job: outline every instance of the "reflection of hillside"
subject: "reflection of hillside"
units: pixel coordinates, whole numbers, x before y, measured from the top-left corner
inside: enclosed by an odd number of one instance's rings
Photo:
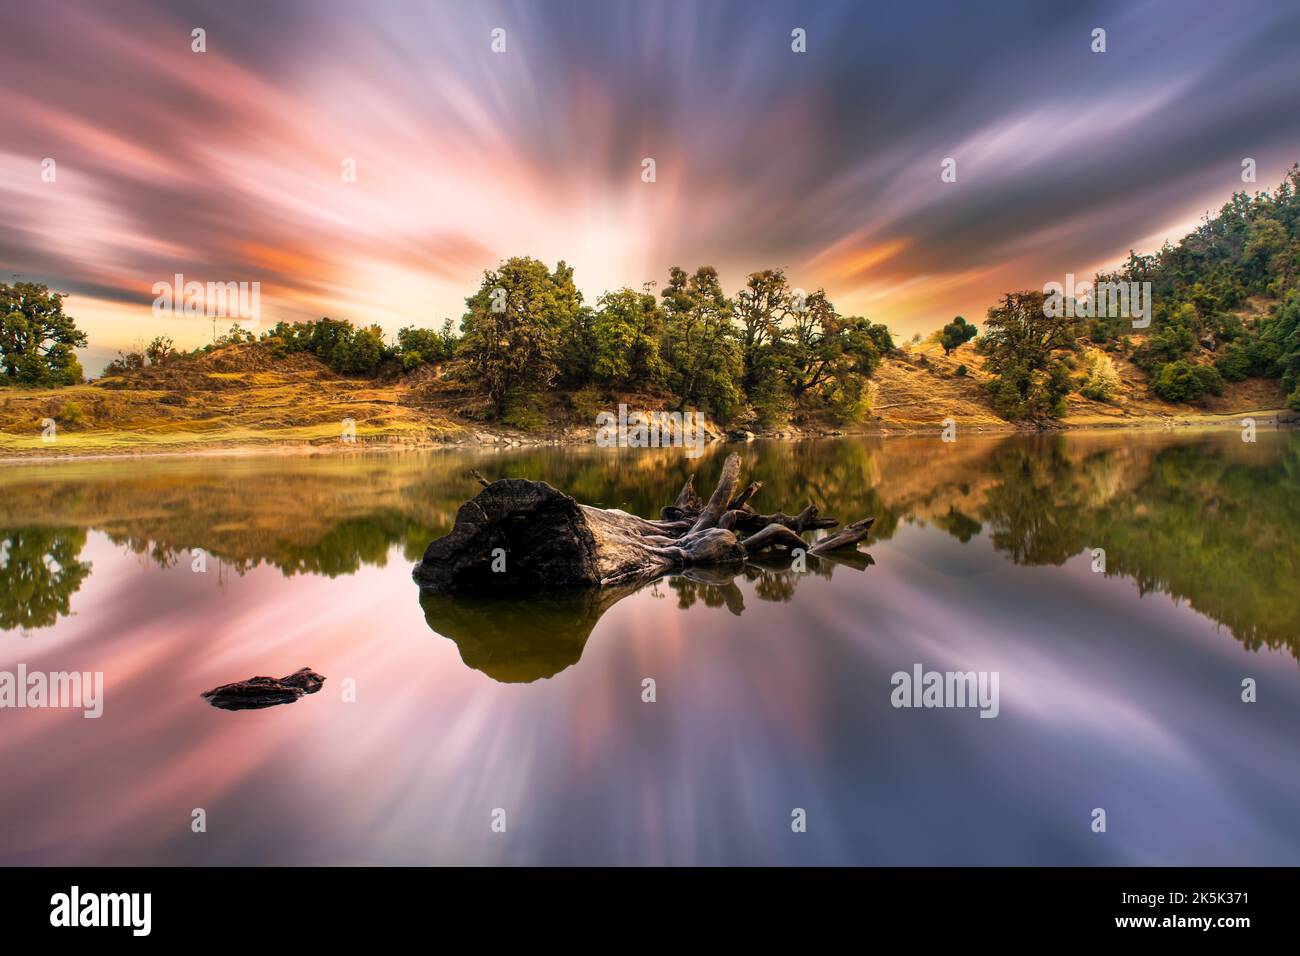
[[[979,516],[987,524],[994,546],[1024,564],[1058,564],[1092,547],[1105,550],[1107,574],[1132,578],[1142,592],[1157,591],[1188,602],[1193,608],[1228,627],[1247,647],[1284,647],[1300,658],[1300,607],[1294,599],[1294,583],[1300,570],[1300,442],[1293,436],[1276,445],[1276,454],[1241,447],[1236,435],[1237,447],[1218,438],[1186,443],[1111,448],[1084,455],[1059,436],[1042,448],[1015,442],[1000,446],[989,465],[998,481],[987,490]]]
[[[1285,646],[1300,655],[1300,610],[1290,597],[1300,561],[1300,436],[1261,432],[1259,444],[1246,446],[1235,433],[1109,433],[961,438],[953,444],[929,438],[758,443],[744,447],[746,473],[763,482],[755,507],[795,509],[810,501],[833,516],[875,515],[872,540],[888,540],[909,522],[933,525],[965,543],[982,534],[1017,564],[1059,564],[1094,547],[1106,549],[1108,573],[1131,577],[1140,589],[1168,593],[1227,626],[1247,646]],[[292,574],[344,575],[387,562],[396,546],[413,563],[432,539],[448,531],[459,505],[477,490],[467,471],[474,466],[491,476],[539,477],[587,502],[654,516],[693,470],[698,488],[713,486],[725,449],[715,444],[695,462],[677,452],[543,447],[477,455],[461,452],[249,460],[121,462],[0,470],[0,528],[14,528],[3,567],[6,586],[0,627],[43,627],[66,613],[67,599],[90,571],[77,560],[88,529],[100,530],[115,542],[164,566],[188,561],[190,548],[200,548],[239,572],[264,563]],[[679,579],[673,586],[677,600],[735,605],[735,593],[699,580]],[[786,585],[774,576],[755,584],[778,600]]]
[[[1296,582],[1300,576],[1300,473],[1300,445],[1292,442],[1283,458],[1269,466],[1230,460],[1223,455],[1192,454],[1192,449],[1174,447],[1160,453],[1138,493],[1094,514],[1099,545],[1107,550],[1107,572],[1132,577],[1143,591],[1158,591],[1188,602],[1193,608],[1226,626],[1246,647],[1284,647],[1300,658],[1300,604],[1295,599]]]

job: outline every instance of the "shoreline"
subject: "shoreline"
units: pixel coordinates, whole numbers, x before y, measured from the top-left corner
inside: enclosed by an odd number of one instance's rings
[[[17,453],[0,447],[0,466],[178,458],[250,458],[267,456],[306,457],[429,451],[497,451],[530,447],[595,445],[594,436],[563,432],[538,434],[489,432],[466,430],[464,439],[418,440],[392,435],[358,436],[355,442],[286,439],[255,442],[214,438],[168,445],[143,439],[139,446],[114,448],[91,452],[49,452],[39,448]],[[1258,427],[1295,428],[1300,424],[1300,413],[1277,408],[1224,413],[1193,413],[1175,416],[1087,417],[1029,426],[1010,423],[966,425],[964,432],[985,435],[1038,434],[1099,431],[1170,431],[1178,429],[1238,429],[1245,418],[1254,418]],[[746,444],[752,441],[809,441],[839,438],[906,438],[937,434],[943,426],[938,422],[915,427],[885,426],[750,433],[748,438],[716,437],[708,444]],[[121,433],[125,436],[139,438],[138,433]]]

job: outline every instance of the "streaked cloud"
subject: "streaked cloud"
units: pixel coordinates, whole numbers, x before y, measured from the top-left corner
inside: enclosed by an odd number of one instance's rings
[[[9,11],[0,44],[7,67],[0,103],[7,129],[0,147],[0,266],[74,294],[70,307],[98,346],[124,347],[158,332],[148,310],[151,285],[178,272],[201,281],[261,281],[264,320],[334,315],[396,327],[458,317],[482,270],[515,253],[571,262],[589,301],[608,288],[664,280],[670,265],[716,264],[733,290],[751,270],[781,266],[805,289],[824,285],[841,310],[867,314],[903,333],[930,330],[958,313],[977,319],[1001,291],[1104,265],[1173,237],[1240,187],[1240,158],[1255,157],[1264,188],[1300,157],[1295,91],[1300,85],[1300,8],[1285,2],[1109,2],[1048,8],[1028,0],[992,6],[939,3],[530,3],[160,2],[47,2]],[[166,331],[186,346],[206,340],[211,327],[178,319]],[[790,52],[790,29],[807,29],[808,53]],[[190,52],[190,29],[206,28],[208,53]],[[1090,31],[1107,29],[1108,53],[1089,52]],[[958,182],[940,183],[939,162],[956,158]],[[41,183],[40,161],[57,159],[58,183]],[[490,30],[507,30],[507,53],[490,52]],[[641,160],[656,159],[657,182],[641,182]],[[341,182],[343,159],[356,159],[358,182]]]

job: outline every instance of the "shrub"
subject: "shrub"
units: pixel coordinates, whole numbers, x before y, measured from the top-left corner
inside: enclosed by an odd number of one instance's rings
[[[1207,393],[1221,395],[1223,390],[1223,378],[1215,367],[1204,365],[1194,365],[1182,359],[1158,367],[1156,374],[1151,383],[1151,392],[1165,401],[1182,403],[1195,401]]]
[[[450,359],[454,348],[455,342],[448,322],[441,333],[431,329],[409,326],[401,328],[397,335],[397,350],[401,357],[403,369],[408,371],[425,363],[438,363]]]
[[[535,432],[545,430],[548,421],[541,410],[538,394],[515,390],[507,396],[505,409],[499,419],[501,424],[527,432]]]
[[[81,421],[84,416],[84,411],[80,405],[74,401],[69,401],[64,403],[60,411],[57,416],[58,420],[67,425],[73,425]]]
[[[869,415],[874,405],[876,388],[875,383],[854,374],[841,381],[832,396],[831,407],[836,420],[845,424],[855,424],[864,421]]]
[[[1250,376],[1252,369],[1251,357],[1247,349],[1241,345],[1234,343],[1228,347],[1224,354],[1217,359],[1216,366],[1224,379],[1230,382],[1241,381]]]
[[[145,358],[143,354],[137,352],[119,353],[116,358],[112,360],[106,365],[104,373],[106,376],[121,375],[137,371],[145,367]]]
[[[569,404],[578,419],[594,422],[597,415],[602,411],[608,410],[608,405],[599,389],[592,386],[587,386],[571,393],[568,398]]]
[[[973,323],[969,323],[961,316],[956,316],[952,322],[946,325],[934,337],[943,348],[946,355],[978,335],[978,329]]]
[[[1110,357],[1098,350],[1089,350],[1085,360],[1085,375],[1080,390],[1085,397],[1098,401],[1109,401],[1118,389],[1120,382],[1119,376]]]

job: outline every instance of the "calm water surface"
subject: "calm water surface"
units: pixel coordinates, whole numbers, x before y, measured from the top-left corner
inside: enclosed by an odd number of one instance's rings
[[[583,500],[654,516],[694,467],[709,490],[723,461],[719,448],[693,464],[677,452],[582,449],[278,459],[91,463],[0,468],[0,670],[103,671],[106,709],[98,721],[69,710],[0,710],[0,864],[738,863],[743,864],[1300,864],[1300,434],[1270,432],[1248,445],[1234,432],[1192,434],[1125,434],[756,444],[744,448],[745,476],[765,482],[755,505],[792,513],[810,501],[845,521],[874,513],[876,529],[859,558],[811,565],[806,573],[776,569],[664,579],[642,589],[543,601],[420,599],[410,567],[477,488],[466,472],[545,479]],[[890,675],[919,663],[928,669],[1000,672],[1000,714],[892,708]],[[256,674],[285,675],[307,665],[328,677],[324,690],[288,706],[236,713],[210,708],[199,692]],[[807,810],[807,833],[791,832],[792,808]],[[1257,681],[1258,703],[1241,702],[1245,677]],[[207,811],[207,833],[191,832],[193,809]],[[1107,810],[1107,833],[1090,831],[1096,807]],[[655,678],[657,702],[641,701],[644,678]],[[1106,573],[1092,572],[1094,548],[1105,549]],[[491,832],[495,809],[505,810],[506,833]],[[193,548],[208,553],[206,572],[194,571]],[[341,699],[345,679],[355,681],[356,702]]]

